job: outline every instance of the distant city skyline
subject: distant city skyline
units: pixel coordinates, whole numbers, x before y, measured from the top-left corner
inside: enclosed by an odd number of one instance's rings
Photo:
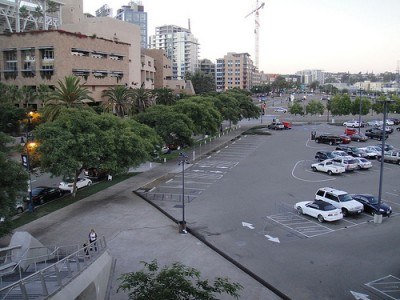
[[[400,0],[264,0],[259,0],[259,4],[265,1],[265,7],[260,10],[260,71],[267,73],[293,74],[297,71],[308,69],[318,69],[328,72],[372,73],[396,72],[400,61],[400,19],[398,15],[400,8]],[[228,52],[248,52],[254,62],[254,15],[245,18],[256,6],[256,0],[235,2],[226,0],[213,1],[209,0],[198,1],[188,0],[142,0],[143,7],[148,14],[148,35],[153,35],[157,26],[171,24],[187,28],[190,20],[191,31],[200,42],[200,58],[207,58],[213,61],[224,56]],[[122,0],[106,0],[102,3],[84,0],[84,12],[93,13],[105,3],[113,8],[114,16],[120,7],[130,2]]]

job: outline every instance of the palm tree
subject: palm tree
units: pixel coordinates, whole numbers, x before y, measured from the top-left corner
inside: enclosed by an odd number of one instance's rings
[[[132,89],[130,90],[132,95],[133,105],[136,113],[144,112],[146,108],[150,107],[153,103],[155,101],[153,101],[151,92],[147,91],[144,87],[141,87],[137,89]]]
[[[168,88],[160,88],[156,89],[152,92],[155,99],[156,104],[171,105],[175,104],[176,102],[176,98],[174,95],[172,90]]]
[[[107,90],[103,91],[103,96],[107,97],[108,101],[105,105],[105,111],[111,111],[120,117],[123,117],[131,112],[132,108],[132,102],[131,98],[132,90],[128,89],[123,85],[117,85],[119,86],[112,87]]]
[[[90,97],[90,92],[87,88],[80,86],[80,78],[73,76],[68,76],[64,78],[64,82],[58,79],[58,85],[53,92],[50,93],[49,98],[44,105],[43,114],[45,121],[52,121],[57,118],[62,108],[84,107],[87,106],[87,102],[92,102],[94,98]]]

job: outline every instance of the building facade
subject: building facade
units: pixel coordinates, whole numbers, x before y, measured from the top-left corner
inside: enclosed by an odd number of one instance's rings
[[[325,75],[323,71],[321,70],[304,70],[296,72],[296,76],[297,75],[301,76],[302,80],[301,84],[302,83],[308,85],[315,81],[317,81],[321,84],[319,85],[323,85],[325,81]]]
[[[250,90],[252,86],[252,81],[255,79],[253,74],[255,69],[248,53],[240,53],[228,52],[223,58],[217,59],[216,72],[216,88],[219,92],[235,88]],[[256,81],[259,82],[259,77]]]
[[[128,5],[122,6],[117,12],[116,18],[120,20],[134,24],[140,26],[140,37],[141,35],[140,43],[142,48],[148,48],[147,42],[148,36],[148,27],[147,12],[144,11],[144,7],[140,1],[131,1]]]
[[[16,33],[9,35],[0,35],[0,71],[0,81],[6,84],[11,84],[19,86],[29,86],[33,88],[43,84],[51,86],[56,86],[59,80],[63,81],[66,76],[77,76],[82,84],[92,93],[92,97],[98,102],[102,101],[101,96],[103,90],[116,85],[127,84],[128,80],[128,68],[129,43],[117,43],[112,40],[108,40],[61,30],[48,30],[46,31],[34,31],[23,33]],[[30,103],[37,107],[37,103]]]
[[[199,67],[199,45],[198,41],[190,31],[190,30],[174,25],[166,25],[164,26],[156,27],[156,34],[149,37],[149,45],[151,49],[162,49],[166,51],[168,57],[172,62],[173,79],[185,79],[185,75],[188,71],[193,74]]]

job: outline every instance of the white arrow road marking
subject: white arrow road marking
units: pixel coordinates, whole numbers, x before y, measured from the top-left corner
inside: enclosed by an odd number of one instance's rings
[[[265,236],[268,240],[276,243],[280,243],[279,237],[278,239],[277,237],[275,238],[268,235],[265,235]]]
[[[242,222],[242,226],[244,227],[248,227],[250,229],[254,229],[255,227],[250,223]]]
[[[369,295],[356,292],[350,291],[352,295],[353,295],[356,300],[369,300]]]

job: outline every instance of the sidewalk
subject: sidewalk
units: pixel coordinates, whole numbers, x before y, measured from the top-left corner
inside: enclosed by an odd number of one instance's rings
[[[143,172],[105,190],[32,222],[17,229],[19,231],[27,231],[44,244],[49,245],[83,244],[91,228],[95,229],[99,236],[105,236],[109,251],[116,260],[112,290],[110,299],[127,299],[127,295],[116,292],[118,285],[118,278],[121,274],[142,269],[141,261],[150,262],[156,258],[160,266],[169,265],[174,262],[179,262],[199,270],[203,278],[208,278],[211,282],[216,277],[228,277],[232,281],[239,283],[245,287],[241,292],[241,299],[281,299],[275,294],[192,235],[179,233],[177,224],[152,205],[133,193],[133,191],[169,174],[180,172],[181,168],[175,160],[163,164],[147,163],[140,166],[134,170]],[[198,160],[214,150],[222,147],[242,133],[248,126],[235,129],[198,147],[188,154],[190,160]],[[220,299],[233,299],[223,295]]]

